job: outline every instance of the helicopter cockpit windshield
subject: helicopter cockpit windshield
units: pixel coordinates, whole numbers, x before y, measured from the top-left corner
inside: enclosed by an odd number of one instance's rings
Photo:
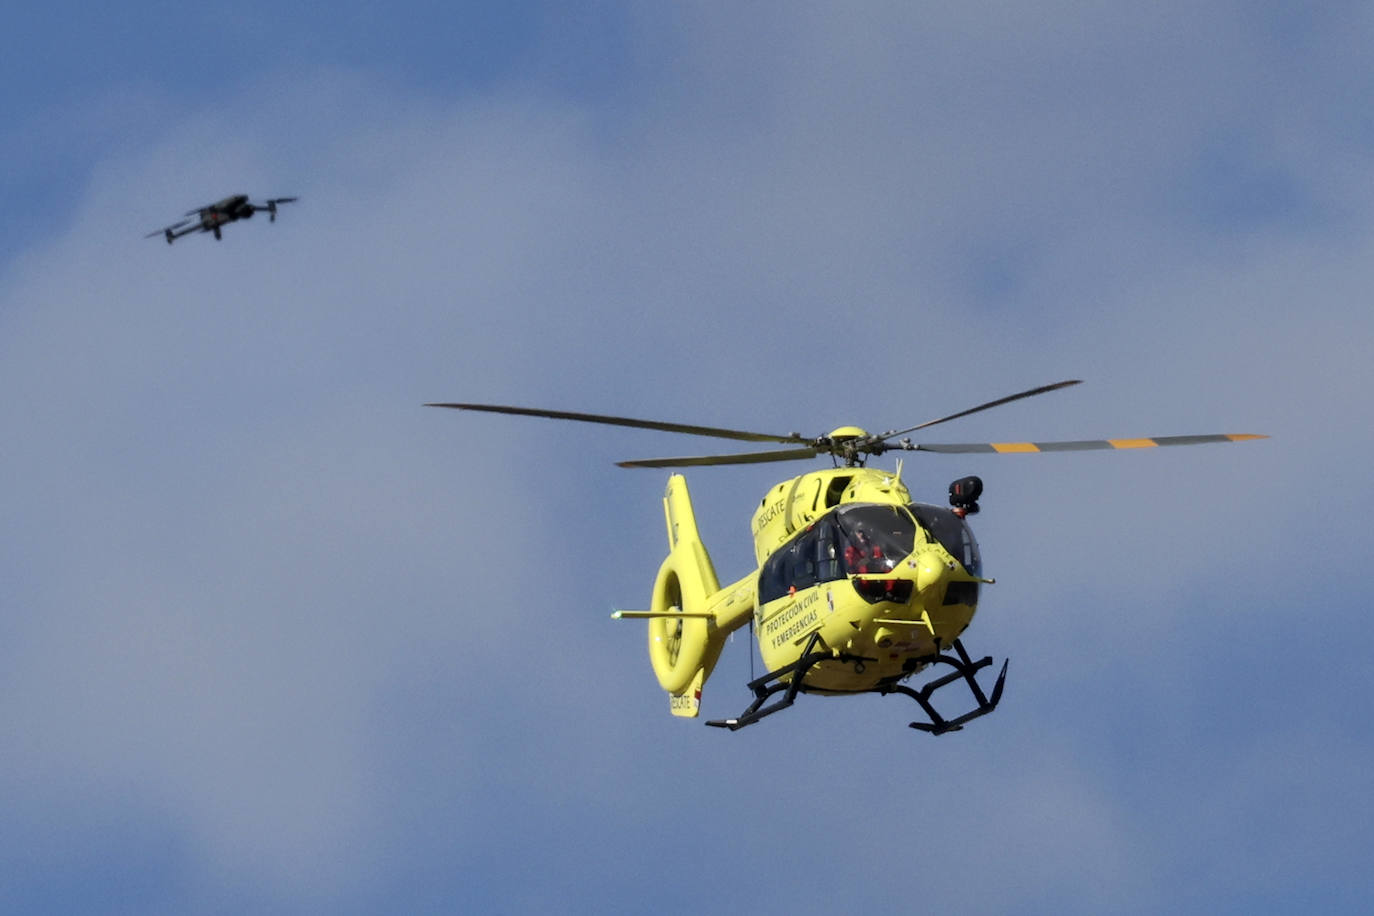
[[[900,506],[859,504],[842,506],[820,519],[765,561],[759,576],[759,601],[765,603],[801,589],[853,575],[888,572],[914,549],[917,522],[907,508]]]
[[[910,554],[914,547],[916,530],[911,516],[899,507],[878,505],[858,505],[839,509],[834,516],[845,571],[850,574],[879,573],[890,571],[896,563]]]

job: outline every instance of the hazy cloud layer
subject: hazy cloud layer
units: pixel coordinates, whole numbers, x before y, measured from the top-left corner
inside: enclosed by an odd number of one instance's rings
[[[36,200],[71,200],[65,217],[7,251],[0,273],[0,465],[8,482],[0,568],[1,910],[812,912],[914,905],[982,912],[1355,909],[1366,899],[1371,745],[1358,700],[1369,691],[1367,551],[1371,241],[1368,16],[1359,6],[1293,14],[1285,6],[902,5],[675,6],[666,13],[598,6],[599,22],[530,9],[539,26],[417,11],[425,27],[500,41],[485,71],[445,82],[428,39],[397,31],[395,53],[355,60],[341,50],[366,30],[334,24],[300,57],[192,91],[137,74],[72,88],[70,128],[51,128],[19,162]],[[785,432],[910,425],[1022,388],[1075,376],[1088,384],[929,431],[928,442],[1270,432],[1264,443],[1138,453],[907,459],[903,476],[931,502],[956,475],[980,473],[989,490],[977,527],[992,585],[967,640],[973,652],[1013,657],[1004,707],[960,734],[933,740],[910,731],[899,699],[814,699],[737,735],[671,719],[645,659],[642,626],[609,622],[611,607],[643,605],[664,550],[660,473],[617,470],[616,459],[716,450],[718,442],[421,408],[433,399],[528,404]],[[749,570],[748,514],[782,467],[690,473],[703,533],[723,579]],[[165,244],[139,238],[193,205],[236,191],[302,197],[279,217]],[[751,649],[740,633],[705,691],[709,717],[744,707]],[[103,138],[63,176],[49,167],[72,136]]]

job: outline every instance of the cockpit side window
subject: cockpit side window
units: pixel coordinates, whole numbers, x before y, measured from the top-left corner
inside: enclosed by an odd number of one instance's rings
[[[972,575],[981,576],[981,566],[978,546],[971,530],[965,521],[949,509],[931,505],[914,503],[909,506],[910,511],[924,528]]]
[[[843,551],[838,530],[832,519],[827,517],[819,521],[815,526],[815,544],[817,563],[817,577],[820,582],[832,581],[844,577],[846,573],[842,561]]]
[[[963,519],[950,510],[942,507],[915,503],[908,507],[930,536],[936,540],[973,576],[981,576],[981,562],[977,543],[970,528]],[[979,583],[975,581],[958,581],[947,584],[944,605],[963,604],[976,607],[979,596]]]
[[[792,587],[798,589],[809,587],[817,583],[816,566],[816,557],[814,547],[814,528],[795,540],[787,550],[787,577]]]

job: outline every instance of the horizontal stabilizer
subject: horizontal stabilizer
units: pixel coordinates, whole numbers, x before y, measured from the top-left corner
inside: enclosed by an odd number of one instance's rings
[[[715,619],[716,614],[711,612],[691,612],[670,609],[662,611],[642,610],[616,610],[611,615],[612,619],[642,619],[665,618],[684,618]]]

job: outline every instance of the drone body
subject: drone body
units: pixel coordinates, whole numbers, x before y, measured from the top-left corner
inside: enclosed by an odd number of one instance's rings
[[[866,457],[894,450],[951,453],[1012,453],[1144,448],[1265,438],[1247,434],[1020,443],[914,444],[904,434],[1009,402],[1079,383],[1071,380],[1025,391],[909,428],[873,435],[850,425],[810,439],[795,433],[776,435],[602,415],[494,405],[447,403],[432,406],[598,423],[790,446],[758,452],[620,462],[621,466],[658,468],[775,462],[830,454],[836,466],[781,481],[766,493],[752,517],[756,570],[722,587],[699,534],[686,481],[679,473],[670,476],[663,501],[670,552],[657,573],[648,610],[617,611],[614,617],[647,619],[650,662],[675,716],[698,717],[703,688],[731,632],[751,624],[766,674],[748,683],[754,699],[740,716],[706,723],[735,730],[791,705],[800,694],[898,693],[913,699],[927,716],[910,727],[941,735],[995,709],[1002,693],[1008,666],[1004,663],[989,693],[976,677],[993,659],[972,660],[960,640],[976,613],[983,579],[978,546],[965,518],[978,511],[983,481],[967,476],[949,484],[949,508],[913,501],[900,473],[864,467]],[[970,711],[947,718],[930,702],[935,692],[954,683],[965,683],[975,703]],[[916,687],[906,683],[919,673],[942,672]]]
[[[222,240],[222,226],[234,221],[251,218],[255,212],[268,211],[270,221],[275,221],[278,205],[295,201],[296,197],[273,198],[259,204],[251,202],[248,196],[240,194],[228,197],[216,202],[187,212],[184,219],[167,227],[147,234],[145,238],[163,235],[170,246],[178,237],[197,232],[211,232],[216,240]]]

